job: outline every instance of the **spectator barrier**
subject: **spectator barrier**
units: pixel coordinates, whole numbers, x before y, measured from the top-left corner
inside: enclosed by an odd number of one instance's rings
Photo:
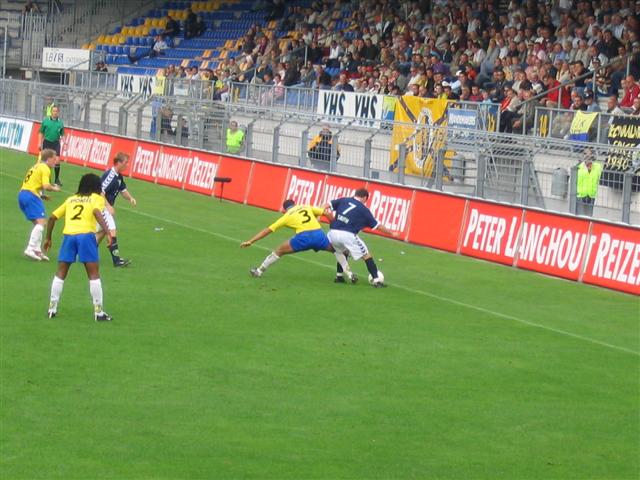
[[[133,160],[125,176],[189,191],[273,210],[279,210],[284,199],[291,198],[299,203],[324,204],[332,199],[352,194],[356,188],[364,186],[370,190],[369,206],[374,214],[386,227],[401,231],[404,241],[633,294],[640,295],[640,228],[508,205],[444,193],[333,174],[327,174],[296,167],[274,164],[83,130],[68,127],[62,145],[61,156],[67,163],[104,170],[116,152],[126,152]],[[30,130],[29,153],[37,153],[37,134],[40,123],[34,122]],[[229,177],[233,180],[222,190],[215,177]]]

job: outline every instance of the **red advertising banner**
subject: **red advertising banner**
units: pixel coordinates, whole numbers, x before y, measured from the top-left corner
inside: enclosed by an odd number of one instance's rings
[[[308,205],[321,206],[319,198],[322,192],[325,181],[326,174],[302,170],[296,170],[292,169],[286,183],[285,190],[284,199],[291,199],[297,204],[303,204]]]
[[[108,163],[106,166],[100,165],[101,166],[95,165],[88,161],[87,166],[93,166],[102,170],[112,166],[113,164],[113,158],[119,153],[124,153],[128,155],[130,160],[127,168],[122,172],[124,176],[130,176],[137,145],[137,141],[132,139],[117,137],[111,137],[111,155]]]
[[[41,126],[41,122],[33,122],[33,127],[31,131],[31,135],[28,147],[28,153],[35,155],[39,153],[39,140],[38,136],[39,130]]]
[[[640,230],[631,228],[619,227],[592,222],[589,255],[585,267],[583,278],[583,282],[640,295]]]
[[[162,146],[157,158],[155,165],[155,179],[156,183],[176,188],[181,188],[184,184],[191,167],[192,159],[192,153],[189,149],[178,148],[166,146]]]
[[[160,152],[161,146],[147,142],[138,142],[133,156],[131,160],[131,176],[134,178],[154,182],[155,180],[155,167],[156,159]]]
[[[451,252],[456,252],[460,230],[465,208],[466,200],[460,198],[439,194],[421,191],[416,191],[413,207],[411,211],[411,226],[408,241]]]
[[[66,162],[77,165],[86,165],[91,153],[97,134],[90,132],[79,131],[72,129],[65,129],[65,134],[61,140],[60,157]],[[104,157],[105,146],[100,140],[98,148],[100,152],[100,157]],[[107,149],[107,159],[110,152],[110,145]]]
[[[196,151],[192,152],[192,160],[185,178],[184,189],[190,191],[207,195],[212,195],[214,188],[214,182],[219,166],[219,156]]]
[[[466,215],[461,233],[460,253],[512,266],[517,251],[522,215],[522,209],[469,200]]]
[[[526,269],[574,280],[578,280],[579,276],[588,247],[588,237],[590,222],[580,219],[534,211],[526,211],[519,244],[517,266]]]
[[[221,182],[216,185],[215,195],[219,197],[221,192],[223,193],[222,198],[241,203],[245,200],[247,193],[249,184],[249,180],[253,163],[248,161],[230,157],[220,157],[220,161],[217,176],[228,178],[232,181],[225,183],[223,188]]]
[[[368,183],[367,188],[369,192],[369,199],[367,205],[378,222],[388,228],[402,233],[401,238],[405,239],[409,230],[410,222],[410,215],[414,190],[409,188],[396,187],[384,184]]]
[[[250,186],[246,201],[249,204],[273,210],[280,210],[283,199],[284,188],[288,177],[289,169],[285,167],[265,164],[256,162],[253,167]]]
[[[220,186],[214,182],[216,176],[232,178],[224,187],[224,198],[273,210],[280,210],[283,198],[291,198],[297,202],[321,206],[336,198],[352,195],[357,188],[366,187],[370,193],[368,205],[375,217],[388,228],[401,231],[405,239],[411,242],[478,258],[640,295],[640,229],[613,225],[555,214],[535,211],[396,186],[236,158],[97,133],[67,128],[60,148],[63,161],[102,170],[108,168],[117,152],[127,153],[131,157],[129,174],[134,178],[208,195],[220,194]],[[29,153],[38,154],[38,122],[34,122],[28,149]]]

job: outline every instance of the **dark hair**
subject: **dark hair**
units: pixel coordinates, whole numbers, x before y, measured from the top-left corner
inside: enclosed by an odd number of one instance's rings
[[[114,165],[125,162],[126,161],[129,159],[129,155],[125,153],[121,152],[117,153],[113,160]]]
[[[288,199],[283,202],[282,206],[285,211],[294,206],[295,206],[295,201],[291,199]]]
[[[369,197],[369,193],[367,189],[365,188],[360,188],[356,190],[354,196],[357,197],[368,199]]]
[[[102,185],[100,177],[97,174],[89,173],[82,176],[79,183],[78,190],[75,194],[83,196],[88,196],[94,193],[101,194],[102,190]]]

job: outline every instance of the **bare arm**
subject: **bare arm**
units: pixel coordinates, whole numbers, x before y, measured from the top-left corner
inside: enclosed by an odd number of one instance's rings
[[[38,135],[38,145],[41,150],[42,148],[44,138],[44,134],[41,132],[39,132]]]
[[[396,238],[400,237],[401,233],[401,232],[389,229],[380,223],[379,223],[375,230],[377,230],[383,233],[390,235],[395,238]]]
[[[265,228],[254,236],[254,237],[247,241],[241,243],[241,248],[245,248],[250,246],[257,241],[267,236],[273,232],[268,228]]]
[[[102,230],[105,234],[107,238],[107,245],[110,246],[112,241],[112,237],[110,233],[109,229],[106,223],[102,214],[101,210],[97,209],[94,209],[93,212],[94,216],[96,219]]]
[[[49,217],[47,224],[47,229],[44,243],[43,244],[43,248],[45,252],[48,252],[52,244],[52,234],[57,218],[53,215]]]
[[[137,202],[135,198],[126,190],[125,190],[121,192],[122,197],[129,201],[131,205],[136,206],[137,204]]]
[[[42,186],[42,189],[48,191],[52,191],[59,192],[60,190],[60,186],[53,184],[47,184]]]

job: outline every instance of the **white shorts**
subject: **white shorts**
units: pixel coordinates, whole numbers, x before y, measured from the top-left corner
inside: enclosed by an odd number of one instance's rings
[[[339,230],[329,230],[327,237],[335,250],[341,252],[348,251],[351,256],[355,261],[369,254],[366,244],[357,235],[350,232]]]
[[[116,227],[115,220],[112,214],[106,209],[102,210],[102,215],[109,230],[112,231],[116,230]],[[101,232],[102,230],[101,226],[98,224],[97,228],[97,232]]]

